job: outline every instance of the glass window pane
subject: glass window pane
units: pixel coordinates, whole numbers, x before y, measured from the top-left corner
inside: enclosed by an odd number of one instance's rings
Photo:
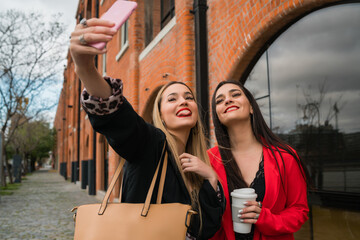
[[[165,17],[168,13],[169,12],[171,7],[170,0],[162,0],[162,17]]]
[[[316,11],[300,20],[283,33],[268,49],[269,77],[265,52],[255,66],[245,84],[259,100],[265,119],[269,122],[271,109],[271,119],[273,131],[286,140],[295,148],[308,163],[315,186],[320,191],[335,191],[351,193],[360,193],[360,162],[359,158],[360,150],[360,89],[360,4],[345,4]],[[270,98],[266,97],[269,91],[268,80],[270,81]]]
[[[174,0],[161,0],[161,28],[163,28],[171,19],[174,15],[175,11],[175,7]]]
[[[268,86],[267,71],[266,60],[266,56],[264,53],[261,58],[260,58],[255,66],[251,72],[246,82],[246,87],[251,91],[255,98],[256,99],[263,97],[267,95],[268,95]]]

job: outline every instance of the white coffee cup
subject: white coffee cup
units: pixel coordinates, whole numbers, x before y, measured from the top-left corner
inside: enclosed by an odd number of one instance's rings
[[[239,213],[239,209],[240,210],[248,206],[243,204],[245,203],[243,202],[250,201],[255,201],[257,197],[257,194],[256,194],[254,189],[250,188],[243,188],[239,189],[235,189],[235,190],[231,192],[232,202],[232,210],[233,228],[235,232],[240,233],[250,233],[252,224],[250,223],[244,223],[240,222],[240,218],[238,217]]]

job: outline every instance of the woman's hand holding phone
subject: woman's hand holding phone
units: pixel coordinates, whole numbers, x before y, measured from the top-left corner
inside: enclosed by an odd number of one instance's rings
[[[114,30],[118,31],[119,29],[131,15],[134,10],[136,9],[137,5],[137,3],[132,1],[122,1],[118,0],[102,15],[100,19],[106,20],[116,23],[113,27]],[[102,41],[98,42],[95,42],[88,45],[98,49],[102,49],[106,46],[106,42]]]
[[[96,69],[94,61],[94,56],[98,54],[102,54],[106,52],[105,46],[113,37],[121,26],[129,17],[137,5],[135,2],[127,1],[116,1],[100,19],[96,18],[82,20],[81,23],[77,24],[74,31],[72,32],[70,40],[70,52],[75,65],[75,71],[84,84],[90,94],[99,97],[106,98],[112,93],[108,85],[103,79]]]
[[[92,47],[88,45],[88,43],[97,42],[107,42],[111,40],[117,31],[112,28],[115,24],[109,21],[95,18],[93,18],[86,21],[86,27],[81,23],[75,26],[75,30],[71,33],[70,46],[70,52],[74,61],[76,68],[83,67],[90,67],[94,65],[93,59],[95,55],[104,53],[107,51],[104,49],[100,50]]]
[[[106,42],[111,40],[114,34],[116,34],[116,30],[112,29],[114,23],[101,19],[93,18],[86,21],[86,26],[80,23],[75,28],[71,35],[70,46],[70,51],[75,67],[75,71],[87,90],[91,95],[103,98],[108,98],[111,94],[111,89],[110,87],[96,69],[94,60],[94,56],[98,54],[102,54],[106,52],[106,48],[101,50],[88,46],[87,42],[106,41]]]
[[[71,36],[71,41],[70,50],[72,53],[78,49],[78,47],[83,47],[80,49],[87,51],[90,55],[97,54],[101,54],[107,52],[103,50],[107,42],[111,40],[113,36],[125,22],[130,16],[137,6],[137,3],[132,1],[122,1],[118,0],[102,15],[100,19],[93,18],[88,20],[82,19],[80,23],[76,26],[75,30]],[[86,46],[91,46],[97,49],[103,51],[94,51],[91,49],[86,48]],[[110,30],[106,28],[112,28]]]

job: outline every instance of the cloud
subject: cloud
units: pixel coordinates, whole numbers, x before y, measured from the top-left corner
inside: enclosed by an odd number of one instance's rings
[[[306,49],[312,52],[330,51],[333,52],[340,51],[342,52],[347,51],[351,51],[356,44],[359,49],[359,43],[357,40],[360,36],[360,32],[357,30],[354,31],[350,26],[358,25],[360,21],[360,15],[359,13],[360,9],[359,4],[344,4],[319,10],[308,15],[301,19],[287,30],[285,35],[280,36],[277,41],[281,42],[282,38],[286,37],[287,41],[281,43],[283,48],[282,49],[289,49],[289,46],[295,46],[299,49]],[[336,36],[341,36],[344,45],[339,45]],[[281,48],[276,49],[281,50]]]
[[[360,117],[360,108],[354,107],[360,105],[360,30],[359,26],[360,18],[360,4],[345,4],[320,10],[305,17],[293,25],[278,38],[269,49],[269,57],[271,92],[271,106],[273,126],[278,126],[283,131],[288,131],[295,127],[295,122],[303,116],[302,110],[297,108],[297,104],[305,104],[304,91],[312,86],[311,99],[316,100],[319,94],[318,86],[325,82],[326,90],[326,96],[320,109],[321,123],[324,121],[335,101],[341,97],[340,103],[344,105],[338,115],[340,128],[344,131],[360,131],[359,121]],[[247,88],[254,90],[257,97],[267,95],[267,70],[265,53],[257,63],[251,75],[251,80],[246,83]],[[264,115],[269,115],[267,99],[262,99],[261,103],[265,112]]]
[[[22,11],[28,11],[39,12],[43,14],[48,18],[51,18],[51,15],[58,13],[63,13],[62,21],[69,26],[67,32],[70,34],[75,27],[76,21],[75,17],[78,4],[78,1],[74,0],[64,0],[60,1],[56,0],[19,0],[13,1],[1,0],[1,7],[2,11],[10,9],[14,9]]]

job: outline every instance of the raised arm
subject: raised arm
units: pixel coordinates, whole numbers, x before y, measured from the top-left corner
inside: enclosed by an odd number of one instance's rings
[[[93,18],[86,21],[86,24],[78,24],[75,28],[71,35],[70,44],[70,52],[75,65],[75,71],[84,85],[90,95],[102,98],[108,98],[111,94],[111,89],[108,83],[107,83],[96,69],[94,59],[95,55],[106,53],[106,49],[100,50],[87,45],[88,43],[97,42],[107,42],[111,40],[116,31],[112,29],[114,23],[108,21],[95,18]]]
[[[119,155],[130,161],[139,161],[146,160],[146,156],[156,153],[161,151],[165,138],[160,130],[145,122],[134,110],[122,95],[122,81],[118,79],[104,78],[100,75],[95,66],[94,60],[94,56],[98,54],[103,54],[107,50],[101,50],[88,46],[89,43],[103,41],[107,42],[111,40],[116,31],[112,29],[113,23],[95,18],[93,18],[86,21],[86,26],[83,24],[78,24],[71,35],[70,46],[70,50],[75,66],[75,71],[83,83],[85,88],[81,96],[81,101],[84,109],[87,113],[90,121],[94,129],[105,136],[112,147]],[[138,149],[150,146],[147,151]]]

